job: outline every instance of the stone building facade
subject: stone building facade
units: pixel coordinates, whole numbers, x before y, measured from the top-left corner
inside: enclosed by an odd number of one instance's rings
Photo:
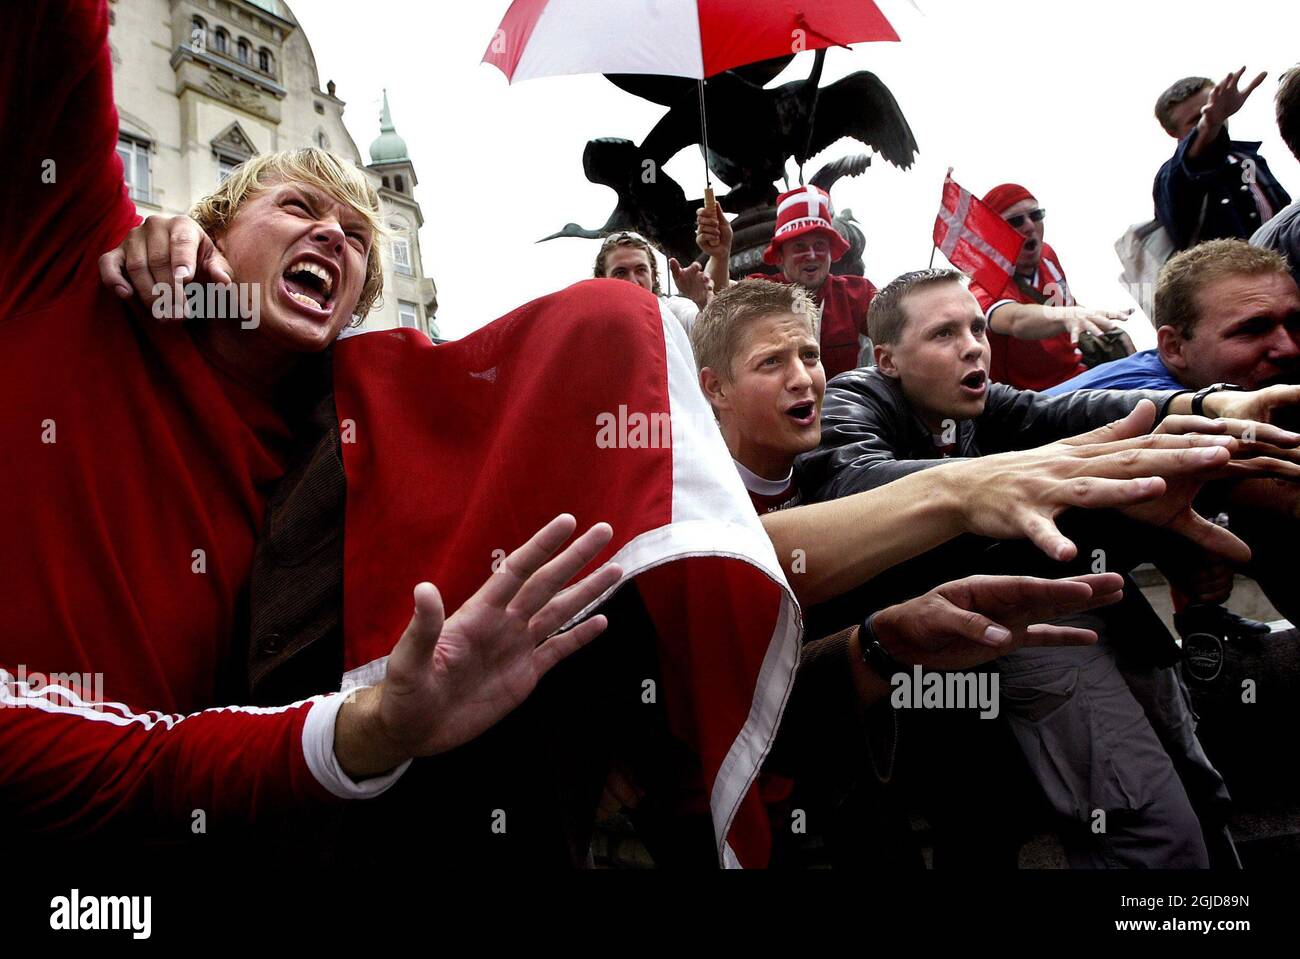
[[[423,269],[418,230],[424,221],[413,191],[417,180],[403,140],[396,134],[385,93],[380,134],[371,147],[372,163],[366,164],[343,122],[344,101],[337,96],[332,80],[322,90],[311,44],[284,0],[110,0],[110,39],[119,122],[119,152],[140,215],[185,213],[195,200],[214,191],[230,170],[256,153],[313,146],[327,149],[365,169],[379,193],[384,216],[394,235],[387,249],[383,302],[365,319],[366,330],[408,326],[438,337],[436,285]]]

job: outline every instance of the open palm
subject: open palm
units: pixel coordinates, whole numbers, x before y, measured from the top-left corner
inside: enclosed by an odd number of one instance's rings
[[[593,617],[556,636],[554,631],[617,583],[622,574],[618,565],[608,564],[567,589],[562,586],[593,559],[613,537],[608,524],[596,524],[551,560],[577,526],[573,516],[566,514],[556,518],[512,554],[470,599],[445,621],[442,599],[434,585],[422,582],[415,590],[415,616],[389,657],[378,713],[385,733],[409,755],[422,756],[442,752],[474,739],[522,703],[549,669],[601,633],[607,625],[604,615]]]

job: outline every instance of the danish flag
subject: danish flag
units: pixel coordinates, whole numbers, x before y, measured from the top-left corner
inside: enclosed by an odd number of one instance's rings
[[[954,181],[949,170],[944,182],[940,210],[936,218],[933,234],[934,245],[952,265],[966,273],[985,290],[998,291],[1003,289],[1014,273],[1014,267],[1025,238],[1007,223],[1000,215]]]
[[[778,215],[785,212],[797,203],[807,203],[807,217],[831,220],[833,216],[829,196],[814,186],[809,186],[807,191],[787,198],[780,206],[778,210]]]

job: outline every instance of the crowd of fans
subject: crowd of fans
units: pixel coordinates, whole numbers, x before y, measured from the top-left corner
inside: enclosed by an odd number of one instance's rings
[[[1015,866],[1025,804],[1043,806],[1074,867],[1237,867],[1228,787],[1200,746],[1177,645],[1129,575],[1147,561],[1166,571],[1184,613],[1222,606],[1235,570],[1246,570],[1294,622],[1283,552],[1300,522],[1300,434],[1287,429],[1300,405],[1300,217],[1252,145],[1227,139],[1226,122],[1260,81],[1241,91],[1239,72],[1218,83],[1184,79],[1160,97],[1156,116],[1180,144],[1155,181],[1158,216],[1184,248],[1164,266],[1156,296],[1157,349],[1086,368],[1078,340],[1117,332],[1128,313],[1078,306],[1044,233],[1044,211],[1029,189],[1003,183],[984,198],[1026,241],[1006,287],[985,291],[953,269],[914,270],[882,286],[829,271],[848,246],[831,225],[830,196],[812,186],[783,193],[765,261],[776,274],[731,279],[731,229],[719,205],[698,212],[699,263],[669,266],[682,297],[662,297],[653,247],[630,233],[603,242],[593,272],[660,296],[665,337],[690,347],[702,393],[749,500],[803,609],[803,646],[785,711],[758,781],[777,864],[802,864],[810,832],[838,865],[918,866],[908,815],[926,813],[939,866]],[[0,39],[6,123],[80,146],[75,192],[6,196],[6,222],[26,224],[49,257],[3,262],[0,320],[15,332],[4,373],[20,385],[19,413],[3,426],[12,449],[49,406],[73,424],[75,403],[93,404],[99,430],[62,427],[57,465],[28,457],[6,476],[3,523],[30,534],[37,560],[5,546],[0,602],[8,621],[0,694],[0,720],[0,807],[26,829],[71,835],[121,832],[190,806],[254,820],[254,845],[332,860],[425,858],[586,865],[595,818],[625,811],[658,865],[716,865],[720,840],[661,712],[632,707],[612,693],[677,668],[656,656],[656,622],[635,590],[624,589],[570,630],[556,631],[620,582],[612,562],[572,583],[614,535],[602,522],[578,536],[572,516],[549,522],[454,612],[428,583],[415,587],[413,616],[372,685],[339,697],[344,596],[344,467],[328,372],[329,345],[379,289],[377,197],[361,175],[318,149],[253,158],[189,217],[135,224],[112,151],[111,72],[102,10],[73,22],[36,16],[33,36]],[[139,301],[186,277],[263,280],[269,296],[260,330],[199,321],[181,345]],[[42,697],[9,672],[21,661],[94,672],[107,660],[137,664],[106,714],[81,700]],[[898,702],[899,680],[926,671],[969,677],[983,708],[910,709]],[[209,580],[154,569],[152,593],[136,577],[164,548],[186,554],[194,526],[215,543]],[[1300,68],[1283,76],[1276,101],[1283,138],[1300,159]],[[220,699],[231,673],[250,691],[264,665],[282,678],[254,709]],[[520,813],[508,831],[470,830],[464,823],[508,794]],[[613,323],[635,316],[646,294],[598,281]],[[70,61],[92,64],[74,83],[53,81],[38,60]],[[50,344],[62,344],[66,370],[38,370]],[[305,830],[267,837],[267,826],[298,818]],[[114,624],[111,649],[87,620]],[[1255,627],[1220,613],[1231,630]]]
[[[1154,181],[1156,212],[1180,252],[1163,269],[1156,296],[1157,348],[1136,354],[1121,325],[1133,311],[1093,310],[1076,305],[1058,257],[1044,241],[1044,210],[1029,190],[1010,182],[989,190],[982,200],[1026,238],[1004,289],[987,291],[955,270],[926,270],[902,275],[880,292],[865,278],[832,276],[829,267],[847,245],[830,224],[830,198],[815,186],[789,191],[778,199],[775,235],[763,258],[781,271],[732,283],[727,270],[733,235],[719,206],[699,210],[697,239],[713,282],[695,297],[704,314],[688,325],[701,379],[755,508],[761,513],[852,495],[952,457],[972,457],[1057,439],[1132,411],[1137,390],[1194,392],[1189,411],[1202,417],[1205,399],[1222,389],[1251,391],[1300,382],[1300,292],[1288,275],[1299,258],[1295,208],[1253,143],[1228,140],[1226,123],[1265,76],[1240,89],[1242,69],[1218,83],[1199,77],[1178,80],[1156,102],[1156,119],[1180,145]],[[1034,778],[1052,806],[1071,864],[1150,866],[1239,865],[1226,825],[1229,793],[1198,743],[1176,645],[1129,577],[1126,601],[1105,613],[1076,617],[1102,638],[1095,648],[1011,651],[997,659],[1010,724]],[[1252,548],[1248,570],[1279,609],[1291,614],[1284,552],[1297,518],[1295,487],[1259,481],[1211,489],[1197,500],[1200,512],[1231,517]],[[1227,611],[1234,567],[1212,552],[1155,541],[1128,560],[1154,562],[1170,579],[1179,632],[1210,630],[1226,637],[1260,636],[1270,627]],[[871,599],[858,590],[838,605],[854,614],[951,576],[994,569],[985,555],[932,550],[909,565],[924,574],[910,583],[898,567],[876,579]],[[1298,158],[1299,67],[1282,78],[1277,97],[1277,123]],[[1087,367],[1078,345],[1083,334],[1123,336],[1128,357]],[[744,390],[749,355],[783,366],[769,371],[765,397]],[[1124,809],[1116,828],[1090,832],[1088,818],[1095,809]],[[954,771],[951,728],[926,743]],[[970,822],[996,822],[995,803],[974,803],[964,813]],[[844,361],[845,333],[862,333],[863,361]],[[1132,549],[1131,537],[1117,531],[1094,539],[1116,553]],[[957,776],[931,787],[928,802],[963,783]],[[788,417],[804,432],[802,441],[783,447]],[[1008,852],[976,846],[986,862]],[[1175,429],[1176,416],[1166,407],[1162,428]],[[1072,395],[1074,410],[1048,401]],[[977,754],[993,755],[990,741]]]

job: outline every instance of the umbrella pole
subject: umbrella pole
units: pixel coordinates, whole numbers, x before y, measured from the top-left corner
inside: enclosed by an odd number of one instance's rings
[[[707,119],[705,97],[704,78],[699,78],[698,83],[699,106],[701,129],[701,137],[704,154],[706,185],[704,196],[707,211],[712,212],[715,206],[715,200],[711,182],[708,148]]]

